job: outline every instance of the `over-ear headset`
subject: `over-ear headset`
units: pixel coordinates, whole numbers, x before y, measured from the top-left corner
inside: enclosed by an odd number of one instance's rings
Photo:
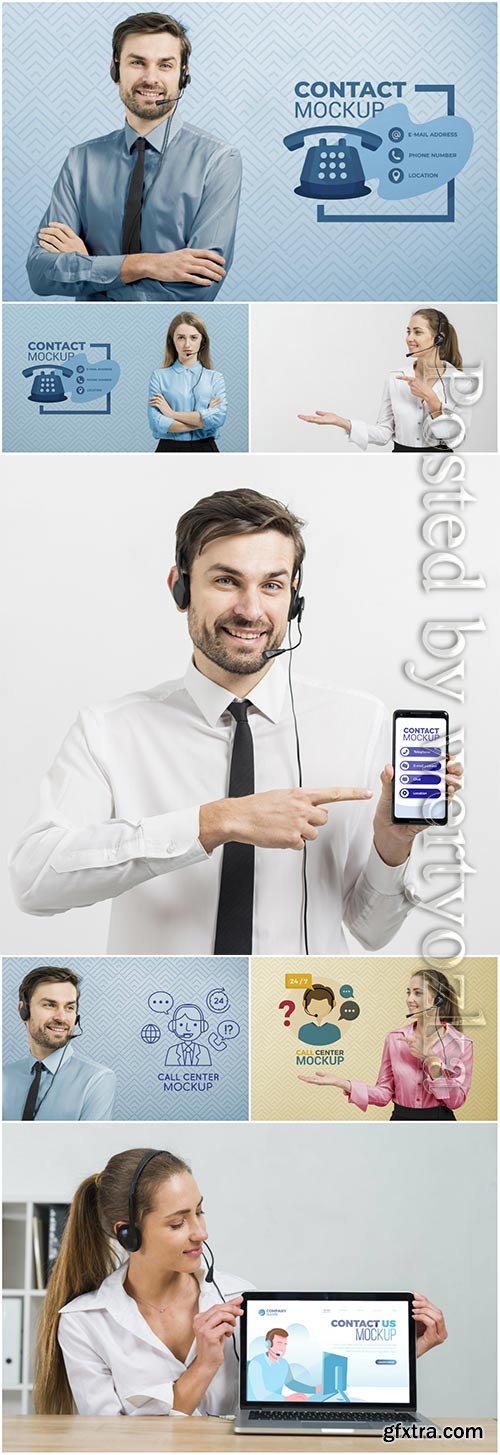
[[[438,312],[438,330],[435,336],[434,343],[437,345],[443,344],[445,341],[445,332],[443,331],[445,327],[445,322],[442,314]]]
[[[177,606],[182,610],[187,610],[190,603],[190,580],[189,573],[184,567],[179,554],[176,558],[176,565],[178,576],[172,590],[172,594]],[[299,625],[305,606],[305,599],[300,593],[302,582],[302,564],[298,569],[298,578],[295,586],[291,587],[290,605],[287,618],[289,622],[298,619]]]
[[[191,77],[189,67],[187,63],[183,62],[181,66],[179,82],[179,94],[182,93],[191,82]],[[120,74],[119,57],[115,51],[110,66],[110,75],[113,82],[118,85],[120,78]]]
[[[200,1023],[200,1033],[206,1032],[209,1028],[209,1023],[205,1020],[201,1008],[193,1003],[184,1003],[175,1010],[173,1018],[167,1024],[167,1029],[177,1035],[177,1018],[179,1014],[191,1010],[196,1012],[196,1018]]]
[[[125,1251],[132,1253],[140,1249],[142,1241],[141,1231],[136,1222],[136,1213],[135,1198],[138,1182],[143,1171],[150,1161],[162,1154],[160,1150],[146,1152],[135,1169],[129,1188],[128,1203],[128,1221],[124,1223],[117,1229],[116,1236],[118,1242]]]

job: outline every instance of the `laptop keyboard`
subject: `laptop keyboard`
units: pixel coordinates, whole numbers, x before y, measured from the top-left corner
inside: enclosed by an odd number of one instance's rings
[[[369,1423],[391,1424],[398,1417],[401,1423],[405,1423],[404,1417],[398,1416],[394,1409],[388,1410],[367,1411],[351,1406],[337,1404],[316,1408],[307,1408],[303,1406],[288,1406],[278,1409],[261,1408],[249,1410],[249,1420],[272,1421],[281,1422],[299,1420],[316,1421],[324,1424],[330,1421],[350,1423],[358,1422]]]

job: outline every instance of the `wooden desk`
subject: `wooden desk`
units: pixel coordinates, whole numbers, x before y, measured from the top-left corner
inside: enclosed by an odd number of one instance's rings
[[[310,1454],[330,1451],[368,1455],[371,1450],[425,1450],[425,1440],[415,1442],[407,1438],[402,1441],[386,1442],[377,1437],[269,1436],[234,1435],[232,1421],[201,1417],[172,1418],[164,1417],[113,1417],[103,1418],[83,1417],[9,1416],[4,1421],[4,1451],[25,1452],[48,1452],[65,1455],[69,1452],[160,1452],[164,1455],[190,1455],[194,1452],[208,1452],[212,1455],[248,1455],[252,1452],[273,1452],[277,1455],[306,1451]],[[482,1421],[484,1439],[431,1441],[431,1447],[447,1448],[455,1455],[460,1451],[497,1452],[496,1420]],[[437,1416],[435,1424],[458,1426],[461,1422]]]

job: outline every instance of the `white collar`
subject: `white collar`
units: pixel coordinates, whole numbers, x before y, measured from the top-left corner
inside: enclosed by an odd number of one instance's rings
[[[236,694],[214,682],[197,669],[191,659],[184,678],[184,686],[209,725],[215,727],[222,715],[234,699]],[[283,657],[272,662],[270,669],[253,690],[246,694],[246,699],[263,715],[276,724],[281,718],[287,686],[287,662]]]
[[[157,1336],[143,1317],[135,1300],[125,1292],[124,1285],[130,1260],[126,1259],[113,1273],[107,1276],[98,1288],[72,1300],[61,1308],[60,1313],[86,1313],[102,1310],[107,1311],[116,1322],[140,1339],[165,1353],[167,1350],[173,1360],[175,1357],[162,1340]],[[207,1285],[205,1271],[197,1276],[200,1287],[200,1309],[207,1308],[213,1303],[212,1284]],[[180,1369],[185,1367],[194,1344],[194,1340],[185,1362],[176,1360]]]

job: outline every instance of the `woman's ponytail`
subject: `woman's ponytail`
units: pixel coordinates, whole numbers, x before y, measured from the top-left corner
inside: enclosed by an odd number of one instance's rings
[[[97,1196],[98,1174],[85,1179],[80,1185],[72,1201],[59,1252],[50,1275],[38,1332],[34,1389],[34,1403],[37,1414],[61,1415],[74,1413],[74,1404],[57,1335],[60,1310],[66,1303],[84,1293],[97,1289],[105,1278],[114,1270],[116,1263],[109,1238],[103,1229],[99,1217]]]

